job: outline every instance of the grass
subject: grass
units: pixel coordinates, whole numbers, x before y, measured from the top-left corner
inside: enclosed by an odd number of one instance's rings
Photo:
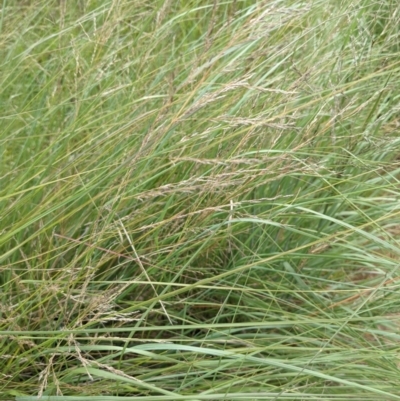
[[[399,248],[400,218],[399,193],[400,6],[396,0],[234,1],[105,0],[101,1],[3,0],[0,17],[1,121],[0,144],[0,399],[64,401],[173,400],[400,400]]]

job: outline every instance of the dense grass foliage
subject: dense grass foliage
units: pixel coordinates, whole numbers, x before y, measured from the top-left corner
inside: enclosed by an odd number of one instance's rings
[[[400,150],[399,121],[400,85],[400,6],[397,0],[273,0],[269,1],[131,0],[3,0],[0,19],[0,399],[64,401],[173,400],[400,400],[399,316]]]

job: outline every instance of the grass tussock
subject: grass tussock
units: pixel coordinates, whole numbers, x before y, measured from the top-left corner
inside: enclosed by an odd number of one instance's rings
[[[10,0],[2,2],[0,20],[0,119],[0,399],[63,401],[174,400],[400,400],[399,363],[399,249],[400,217],[399,191],[400,7],[397,0],[229,1],[118,1]]]

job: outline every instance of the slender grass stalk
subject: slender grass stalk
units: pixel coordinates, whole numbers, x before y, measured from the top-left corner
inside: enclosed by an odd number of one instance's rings
[[[72,2],[47,0],[3,1],[0,19],[0,104],[0,399],[66,401],[193,400],[399,400],[399,246],[400,220],[399,193],[400,5],[395,1],[246,1],[97,0]]]

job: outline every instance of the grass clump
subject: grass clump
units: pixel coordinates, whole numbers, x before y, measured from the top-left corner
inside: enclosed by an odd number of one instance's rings
[[[0,207],[0,334],[1,348],[0,395],[19,400],[134,400],[400,400],[398,345],[399,331],[398,269],[400,220],[399,197],[399,29],[400,7],[397,2],[345,1],[155,1],[11,1],[3,2],[0,23],[1,62]]]

